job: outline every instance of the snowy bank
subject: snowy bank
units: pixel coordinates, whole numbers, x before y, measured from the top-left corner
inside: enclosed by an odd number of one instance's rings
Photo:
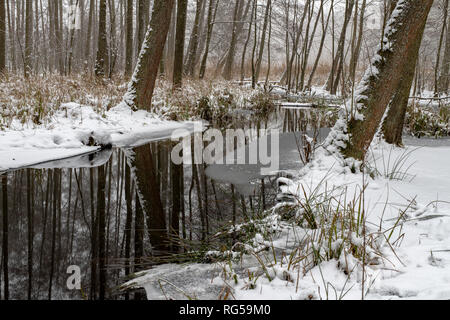
[[[48,123],[38,125],[31,123],[23,123],[14,119],[7,128],[0,132],[0,171],[4,171],[30,165],[73,156],[95,151],[104,146],[124,147],[138,145],[148,141],[169,139],[173,131],[179,129],[185,129],[192,132],[194,128],[195,122],[179,122],[163,120],[152,114],[145,111],[134,112],[122,103],[99,115],[92,107],[73,103],[65,103],[57,110]]]
[[[139,274],[137,278],[127,283],[125,287],[145,287],[149,299],[279,299],[406,299],[450,299],[450,168],[447,161],[450,157],[450,146],[394,148],[384,144],[374,144],[370,154],[366,174],[352,172],[337,159],[324,153],[301,171],[295,180],[282,180],[281,192],[293,195],[293,205],[299,216],[304,214],[299,203],[306,203],[308,197],[326,194],[326,199],[336,204],[338,213],[341,206],[357,209],[360,204],[364,213],[365,228],[354,228],[364,232],[345,234],[344,238],[329,244],[329,250],[344,249],[340,257],[323,258],[313,262],[328,249],[321,246],[320,238],[329,235],[320,234],[295,220],[286,220],[274,210],[268,216],[266,232],[258,232],[251,243],[246,244],[248,251],[237,260],[227,260],[213,264],[163,265]],[[364,247],[365,264],[353,255]],[[324,216],[324,224],[332,223]],[[305,255],[312,250],[312,256]],[[267,251],[260,249],[265,246]]]

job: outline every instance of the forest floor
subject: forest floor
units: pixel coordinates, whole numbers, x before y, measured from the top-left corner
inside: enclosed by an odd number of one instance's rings
[[[316,221],[322,221],[317,230],[312,230],[297,220],[285,219],[273,209],[264,220],[265,232],[260,230],[248,244],[246,254],[234,254],[239,259],[230,259],[210,264],[199,263],[179,265],[171,264],[159,266],[145,272],[126,285],[145,287],[149,299],[362,299],[450,299],[450,168],[447,163],[450,156],[450,139],[439,140],[407,138],[405,148],[392,147],[382,143],[374,143],[367,165],[375,174],[352,173],[333,157],[322,155],[301,171],[296,179],[284,182],[283,193],[295,195],[298,202],[314,204],[316,208],[330,206],[332,210],[326,212]],[[364,221],[365,228],[353,228],[343,224]],[[339,224],[333,224],[326,215],[333,211],[340,212],[337,216],[331,213],[331,219],[338,218]],[[334,257],[329,253],[336,252],[337,247],[344,250]],[[350,212],[353,219],[347,221],[342,217]],[[365,208],[363,218],[358,221],[361,207]],[[363,252],[363,261],[357,253]],[[297,216],[305,212],[298,210]]]

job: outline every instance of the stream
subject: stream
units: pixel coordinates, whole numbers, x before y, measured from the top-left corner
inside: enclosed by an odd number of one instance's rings
[[[261,164],[249,164],[248,160],[252,153],[251,145],[266,137],[257,135],[254,141],[247,140],[242,144],[237,143],[232,151],[235,160],[239,160],[239,153],[248,159],[237,164],[206,163],[177,165],[171,161],[172,152],[177,143],[169,140],[153,141],[141,146],[127,149],[108,149],[71,158],[44,163],[6,173],[2,177],[2,192],[0,203],[3,218],[1,222],[2,242],[7,249],[2,255],[0,283],[2,288],[7,278],[11,299],[141,299],[145,297],[144,292],[128,293],[119,292],[115,289],[134,273],[170,259],[169,253],[180,253],[207,245],[218,250],[223,244],[214,242],[211,237],[220,230],[258,216],[277,203],[277,177],[282,176],[292,177],[301,168],[306,157],[304,133],[320,142],[328,135],[332,123],[325,115],[327,110],[279,108],[265,119],[255,119],[247,112],[236,116],[231,126],[217,130],[237,128],[249,130],[274,129],[279,131],[277,143],[279,148],[277,156],[279,160],[278,170],[262,175]],[[80,271],[81,290],[67,285],[74,269]],[[269,144],[269,150],[276,150]]]

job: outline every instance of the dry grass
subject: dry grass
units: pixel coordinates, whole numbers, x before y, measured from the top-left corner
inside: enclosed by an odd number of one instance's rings
[[[93,76],[79,75],[64,77],[57,75],[43,76],[33,76],[28,79],[14,75],[5,75],[0,81],[0,129],[10,128],[12,124],[18,122],[22,124],[31,123],[38,125],[51,122],[52,118],[60,108],[62,104],[71,102],[92,107],[97,112],[102,115],[108,110],[120,103],[127,89],[127,80],[119,77],[111,80],[107,79],[97,79]],[[255,111],[270,112],[274,106],[268,94],[223,81],[195,80],[184,80],[182,89],[173,92],[171,82],[162,78],[157,83],[154,94],[153,103],[153,112],[166,119],[175,120],[199,119],[212,120],[218,123],[227,123],[233,109],[254,109]]]
[[[15,120],[25,123],[31,120],[34,124],[39,124],[51,118],[59,109],[63,103],[74,102],[84,105],[92,106],[97,111],[101,113],[119,103],[126,90],[126,86],[123,79],[104,80],[100,81],[92,77],[79,75],[71,77],[63,77],[55,75],[47,76],[44,78],[40,76],[33,76],[27,79],[13,75],[6,75],[0,79],[0,127],[8,127],[11,122]]]

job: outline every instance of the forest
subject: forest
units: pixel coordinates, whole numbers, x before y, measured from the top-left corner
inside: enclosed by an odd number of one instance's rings
[[[0,300],[333,300],[450,299],[450,167],[450,33],[449,0],[0,0]]]

